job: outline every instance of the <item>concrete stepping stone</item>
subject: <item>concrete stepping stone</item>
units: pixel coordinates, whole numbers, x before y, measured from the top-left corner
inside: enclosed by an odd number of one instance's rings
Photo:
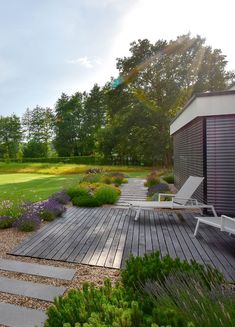
[[[1,324],[8,327],[43,327],[45,322],[47,318],[46,314],[43,311],[39,310],[31,309],[11,304],[5,303],[0,302],[0,324]]]
[[[0,278],[0,292],[3,292],[18,295],[25,296],[42,300],[52,302],[56,296],[63,295],[66,289],[65,287],[58,287],[51,285],[42,284],[19,280],[9,278],[1,277]]]
[[[44,265],[29,263],[13,260],[0,259],[0,270],[9,271],[27,274],[60,279],[68,280],[72,280],[75,274],[76,270],[72,269],[57,267],[46,265]]]

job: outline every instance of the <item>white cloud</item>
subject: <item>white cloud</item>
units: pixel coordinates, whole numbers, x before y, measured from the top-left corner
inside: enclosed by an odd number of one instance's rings
[[[86,56],[77,58],[73,59],[70,59],[66,61],[67,63],[72,64],[78,64],[88,69],[92,69],[93,68],[97,65],[101,65],[102,64],[102,60],[99,57],[89,58]]]

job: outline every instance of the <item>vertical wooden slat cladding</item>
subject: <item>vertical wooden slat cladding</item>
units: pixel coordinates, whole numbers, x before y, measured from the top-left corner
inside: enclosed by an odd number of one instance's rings
[[[226,115],[222,116],[206,117],[207,133],[207,195],[208,203],[214,204],[218,212],[219,213],[231,215],[235,216],[235,115]]]
[[[179,189],[184,183],[189,176],[199,176],[203,177],[203,118],[197,118],[179,130],[173,135],[174,149],[174,164],[175,186]],[[200,186],[193,196],[201,202],[204,202],[203,185]]]

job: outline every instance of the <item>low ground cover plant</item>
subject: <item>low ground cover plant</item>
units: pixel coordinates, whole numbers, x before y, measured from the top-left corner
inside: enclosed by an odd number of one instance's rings
[[[165,181],[169,184],[174,184],[174,175],[172,174],[170,174],[162,177],[164,181]]]
[[[184,327],[233,327],[235,320],[235,299],[231,292],[227,290],[223,276],[214,269],[202,266],[194,262],[190,263],[167,257],[161,259],[158,252],[151,255],[147,255],[143,258],[131,257],[121,275],[121,282],[112,287],[110,281],[106,280],[103,286],[98,288],[91,284],[84,284],[81,290],[77,289],[71,290],[66,297],[58,297],[47,311],[48,318],[44,327],[111,327]]]
[[[25,203],[17,203],[13,201],[2,201],[0,205],[0,229],[14,227],[22,231],[32,231],[40,227],[41,220],[48,221],[52,221],[57,217],[61,216],[66,209],[65,205],[70,201],[70,198],[65,191],[54,193],[48,200],[36,203],[27,202]]]

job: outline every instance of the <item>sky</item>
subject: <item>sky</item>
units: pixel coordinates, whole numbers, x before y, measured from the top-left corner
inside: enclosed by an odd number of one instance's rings
[[[235,4],[234,0],[144,0],[42,0],[38,1],[30,0],[0,0],[0,115],[6,116],[14,113],[20,117],[27,108],[31,109],[38,105],[53,108],[62,91],[70,95],[77,91],[89,91],[96,82],[101,86],[110,80],[110,76],[117,77],[116,58],[128,56],[130,43],[136,40],[146,38],[153,42],[160,39],[173,40],[178,36],[189,33],[193,36],[199,35],[206,38],[206,44],[222,50],[223,54],[227,55],[228,69],[235,70],[234,15]]]

